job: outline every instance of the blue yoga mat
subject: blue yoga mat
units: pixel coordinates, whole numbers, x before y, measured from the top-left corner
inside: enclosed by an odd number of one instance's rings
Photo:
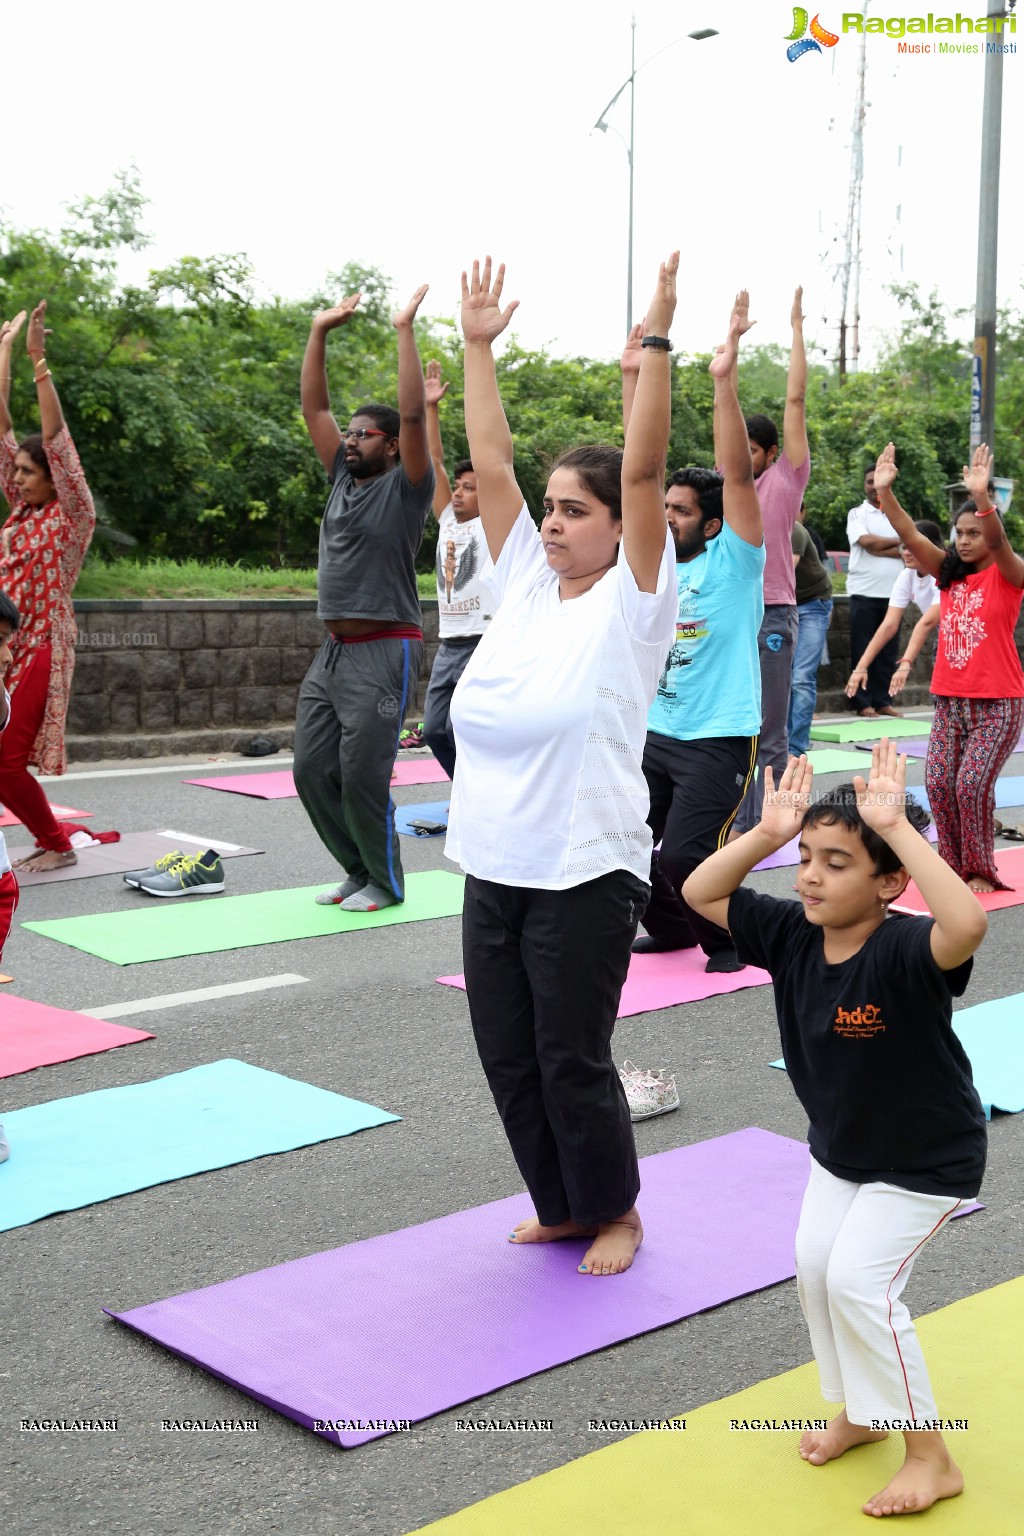
[[[5,1130],[10,1146],[9,1160],[0,1165],[0,1231],[165,1182],[327,1140],[401,1119],[376,1107],[237,1060],[225,1059],[144,1083],[94,1091],[3,1114]]]
[[[409,825],[413,819],[421,819],[443,823],[446,830],[450,807],[450,800],[440,801],[396,807],[396,828],[401,835],[416,836],[435,836],[443,834],[419,834]]]
[[[997,809],[1024,806],[1024,776],[1005,776],[996,780],[995,791],[995,802]],[[930,809],[927,795],[923,786],[909,786],[916,800],[927,809]]]
[[[991,1119],[993,1108],[1010,1113],[1024,1112],[1024,1030],[1021,1022],[1024,1017],[1024,992],[960,1010],[953,1016],[953,1027],[970,1060],[974,1082],[987,1118]],[[785,1061],[780,1059],[769,1064],[785,1071]]]

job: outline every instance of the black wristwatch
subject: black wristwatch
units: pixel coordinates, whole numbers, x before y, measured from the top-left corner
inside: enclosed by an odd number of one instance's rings
[[[644,348],[650,347],[668,352],[673,351],[671,341],[666,337],[655,336],[651,335],[645,335],[641,340],[641,347]]]

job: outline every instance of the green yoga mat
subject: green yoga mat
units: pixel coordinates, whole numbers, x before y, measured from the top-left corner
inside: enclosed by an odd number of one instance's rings
[[[931,732],[931,720],[882,717],[878,719],[857,719],[839,723],[813,725],[810,732],[811,739],[838,743],[881,740],[884,736],[894,740],[915,737],[927,737]]]
[[[146,908],[22,924],[25,928],[119,965],[201,954],[459,915],[463,904],[464,877],[444,870],[409,875],[405,903],[375,913],[359,914],[342,912],[338,906],[318,906],[314,898],[325,884],[237,896],[198,896],[170,902],[156,901]]]
[[[812,750],[807,754],[809,763],[817,775],[842,772],[851,777],[856,773],[864,773],[865,759],[852,753],[835,748]]]

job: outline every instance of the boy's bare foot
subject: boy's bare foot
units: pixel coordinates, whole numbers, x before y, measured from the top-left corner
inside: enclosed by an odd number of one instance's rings
[[[851,1424],[844,1409],[829,1424],[826,1430],[805,1430],[800,1442],[799,1453],[802,1458],[817,1466],[837,1458],[856,1445],[880,1441],[887,1439],[887,1431],[874,1431],[865,1426]]]
[[[595,1240],[587,1252],[578,1268],[580,1273],[602,1276],[623,1273],[631,1266],[636,1252],[643,1240],[643,1231],[638,1212],[635,1207],[615,1221],[598,1225]]]
[[[583,1227],[571,1219],[559,1224],[551,1226],[543,1226],[536,1217],[531,1217],[517,1224],[508,1237],[509,1242],[520,1244],[549,1242],[567,1238],[594,1236],[598,1229],[594,1227]]]
[[[45,872],[77,864],[77,856],[74,850],[59,852],[47,850],[39,850],[24,858],[13,861],[13,868],[24,873],[37,872]]]
[[[949,1456],[944,1444],[936,1433],[942,1453],[936,1457],[913,1455],[909,1448],[904,1464],[884,1489],[862,1506],[864,1513],[878,1517],[922,1512],[940,1500],[957,1496],[963,1491],[964,1481],[961,1471]]]
[[[971,890],[978,894],[987,894],[992,893],[995,889],[994,884],[983,877],[972,877],[968,882]]]

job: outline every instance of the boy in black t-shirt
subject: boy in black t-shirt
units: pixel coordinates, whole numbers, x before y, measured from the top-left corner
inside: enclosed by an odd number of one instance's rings
[[[899,1473],[862,1508],[874,1516],[918,1512],[962,1491],[963,1479],[943,1441],[926,1368],[911,1318],[900,1298],[917,1253],[960,1206],[978,1194],[985,1161],[985,1120],[964,1052],[951,1027],[952,998],[963,994],[988,921],[976,897],[921,836],[922,810],[905,795],[906,760],[887,740],[873,748],[870,780],[857,777],[810,805],[812,770],[805,757],[790,760],[777,791],[768,768],[761,824],[707,859],[685,882],[684,899],[708,919],[730,929],[739,957],[771,972],[786,1063],[794,1088],[810,1119],[811,1173],[796,1238],[798,1291],[827,1400],[846,1405],[824,1432],[805,1432],[799,1454],[817,1466],[894,1429],[903,1430],[907,1457]],[[741,883],[758,862],[796,835],[800,834],[799,904],[741,890]],[[912,876],[935,919],[887,913]]]

